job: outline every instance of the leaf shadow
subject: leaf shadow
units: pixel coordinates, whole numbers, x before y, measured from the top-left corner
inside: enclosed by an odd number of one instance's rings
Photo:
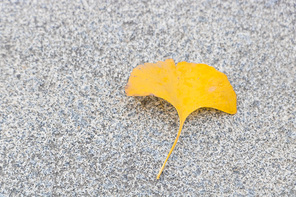
[[[154,116],[153,112],[157,111],[161,114],[163,114],[166,116],[170,116],[173,120],[178,122],[179,120],[178,114],[177,111],[173,105],[165,100],[161,98],[153,96],[147,96],[143,97],[135,97],[136,101],[138,101],[139,102],[141,107],[146,111]],[[193,112],[187,117],[186,122],[194,120],[205,119],[203,118],[210,119],[217,119],[229,116],[229,114],[213,108],[202,107],[202,108],[197,109]],[[168,118],[163,116],[162,116],[159,118]]]
[[[145,113],[147,113],[152,116],[159,115],[161,122],[166,122],[168,121],[174,125],[172,126],[176,126],[178,124],[179,120],[178,114],[177,111],[172,104],[161,98],[154,96],[146,96],[144,97],[135,97],[136,101],[140,103],[141,108],[147,112]]]

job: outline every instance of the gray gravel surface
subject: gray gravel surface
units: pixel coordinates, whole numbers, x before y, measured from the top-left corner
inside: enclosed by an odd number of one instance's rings
[[[110,196],[114,195],[185,196],[296,196],[296,12],[295,0],[245,1],[140,1],[136,0],[98,1],[85,0],[77,1],[54,1],[0,0],[0,196]],[[124,87],[133,68],[140,64],[162,60],[172,58],[177,62],[184,61],[210,64],[227,75],[238,96],[238,114],[230,115],[212,109],[201,109],[191,114],[185,123],[181,137],[160,179],[156,181],[156,175],[175,139],[178,128],[178,118],[176,110],[169,103],[154,97],[137,98],[125,96]]]

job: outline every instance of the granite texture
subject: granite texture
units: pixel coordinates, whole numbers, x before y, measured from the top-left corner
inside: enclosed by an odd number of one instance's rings
[[[0,196],[116,196],[166,196],[170,195],[181,196],[296,196],[296,20],[296,4],[294,0],[246,1],[141,1],[135,0],[94,1],[89,0],[73,1],[54,1],[0,0]],[[190,115],[185,123],[181,137],[160,179],[156,181],[156,176],[175,139],[178,128],[178,117],[175,109],[165,101],[154,97],[137,98],[125,96],[124,89],[132,69],[140,64],[162,60],[173,58],[176,62],[185,61],[210,64],[227,75],[237,94],[238,100],[238,114],[230,115],[215,110],[200,109]]]

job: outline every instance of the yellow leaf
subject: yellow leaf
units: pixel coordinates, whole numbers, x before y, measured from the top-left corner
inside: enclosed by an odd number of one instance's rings
[[[132,72],[127,85],[125,89],[127,96],[142,96],[153,95],[161,98],[172,104],[177,110],[180,120],[180,127],[175,141],[164,163],[157,176],[158,180],[169,157],[173,150],[179,138],[184,123],[189,114],[198,109],[204,107],[217,109],[230,114],[235,114],[237,110],[236,107],[236,95],[231,85],[228,80],[226,75],[212,67],[205,64],[200,64],[181,62],[176,65],[172,59],[168,59],[164,62],[160,61],[156,63],[147,63],[137,66]]]

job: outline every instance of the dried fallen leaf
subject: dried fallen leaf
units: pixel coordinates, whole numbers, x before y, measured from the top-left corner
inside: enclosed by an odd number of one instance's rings
[[[183,125],[188,115],[197,109],[202,107],[213,108],[223,111],[230,114],[235,114],[237,110],[236,107],[236,95],[231,85],[228,80],[226,75],[212,67],[205,64],[199,64],[183,62],[178,63],[176,67],[173,59],[169,59],[164,62],[160,61],[156,63],[147,63],[137,66],[132,72],[127,85],[125,89],[127,96],[142,96],[153,95],[164,99],[172,104],[177,110],[180,120],[180,125],[178,133],[174,143],[164,163],[157,176],[158,180],[167,161],[175,146],[181,133]]]

